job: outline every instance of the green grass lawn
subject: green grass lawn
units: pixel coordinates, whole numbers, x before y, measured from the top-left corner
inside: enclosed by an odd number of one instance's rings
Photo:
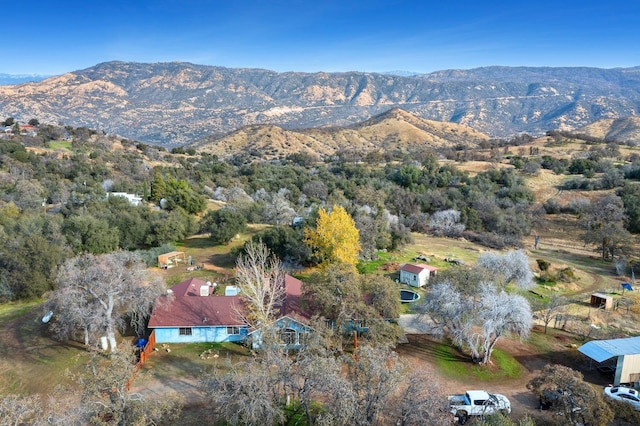
[[[357,266],[358,272],[362,274],[373,273],[381,271],[384,264],[390,262],[396,261],[396,255],[385,251],[379,251],[377,254],[377,259],[369,261],[360,261]]]
[[[52,149],[56,150],[58,149],[68,151],[72,151],[72,142],[70,141],[57,140],[55,141],[50,141],[48,144],[49,148]]]
[[[442,343],[437,345],[434,351],[434,358],[439,371],[444,375],[453,379],[462,381],[495,382],[507,379],[517,379],[523,372],[523,367],[514,357],[499,349],[494,349],[491,359],[491,365],[481,365],[473,364],[467,356],[460,354],[458,350],[447,344]]]
[[[43,302],[40,300],[33,300],[35,301],[19,302],[8,302],[0,305],[0,327],[4,328],[5,324],[9,321],[18,317],[24,315]]]

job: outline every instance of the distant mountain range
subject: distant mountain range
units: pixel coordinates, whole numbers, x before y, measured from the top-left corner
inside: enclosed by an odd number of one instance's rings
[[[51,76],[39,75],[22,75],[6,74],[0,73],[0,85],[12,85],[19,84],[27,82],[38,82],[50,77]]]
[[[0,87],[0,117],[13,117],[23,122],[35,117],[42,123],[61,123],[74,126],[84,126],[148,143],[172,146],[187,144],[211,135],[218,136],[253,125],[270,124],[287,130],[353,125],[398,107],[419,118],[463,125],[492,137],[510,137],[523,131],[536,136],[552,129],[573,130],[602,119],[615,119],[638,115],[640,108],[640,67],[615,69],[524,67],[489,67],[466,70],[448,70],[413,76],[359,72],[333,73],[280,73],[259,69],[234,69],[185,63],[154,63],[108,62],[38,82]]]

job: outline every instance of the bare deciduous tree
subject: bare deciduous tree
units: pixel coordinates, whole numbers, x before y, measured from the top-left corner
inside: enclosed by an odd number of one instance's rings
[[[449,336],[455,345],[464,350],[469,351],[472,359],[482,364],[489,363],[493,349],[500,338],[506,335],[514,335],[522,338],[527,336],[532,324],[532,315],[530,305],[522,296],[507,293],[490,283],[480,283],[475,294],[465,293],[450,282],[442,282],[433,286],[426,298],[424,306],[425,311],[435,323],[435,331]]]
[[[628,219],[625,213],[624,204],[620,197],[614,194],[609,194],[591,205],[585,211],[581,218],[582,223],[585,229],[583,237],[585,244],[592,244],[596,246],[598,251],[601,251],[603,261],[609,257],[613,260],[619,252],[627,252],[631,244],[631,235],[625,226]]]
[[[362,346],[353,353],[338,356],[326,347],[323,335],[325,325],[317,323],[317,333],[313,333],[307,345],[296,351],[288,351],[284,345],[266,345],[260,356],[234,365],[226,364],[221,368],[217,368],[200,383],[210,397],[215,415],[231,424],[274,424],[303,415],[307,425],[324,425],[347,424],[351,425],[418,424],[436,425],[443,424],[451,417],[446,409],[447,401],[435,382],[426,374],[408,374],[407,364],[387,346]]]
[[[363,425],[381,424],[381,416],[389,406],[397,387],[403,380],[408,366],[397,354],[387,347],[362,346],[356,350],[354,356],[348,355],[344,356],[348,369],[348,377],[353,394],[354,401],[356,408],[353,412],[350,424]]]
[[[451,237],[459,237],[465,229],[465,224],[459,223],[461,214],[459,210],[448,209],[450,210],[444,210],[433,213],[430,218],[429,225],[432,231],[435,235]]]
[[[249,361],[233,364],[229,363],[222,368],[215,368],[211,374],[202,380],[202,386],[211,398],[212,408],[218,416],[231,424],[244,424],[248,425],[269,424],[275,424],[284,421],[284,415],[280,402],[280,396],[274,391],[277,384],[277,376],[269,366],[263,364],[256,358]]]
[[[523,250],[513,250],[502,255],[490,252],[481,254],[478,259],[477,265],[484,268],[491,273],[500,284],[504,287],[513,281],[519,288],[527,290],[534,286],[534,275],[529,264],[529,258]]]
[[[401,426],[412,426],[416,425],[431,426],[438,426],[447,424],[451,422],[451,415],[449,412],[449,403],[444,391],[440,385],[434,378],[433,372],[421,368],[419,369],[413,369],[407,376],[405,382],[407,384],[398,396],[396,402],[389,407],[392,410],[391,415],[396,420],[395,424]]]
[[[62,338],[72,337],[78,329],[83,329],[85,344],[97,345],[99,337],[103,336],[107,338],[112,351],[116,349],[115,336],[116,329],[122,325],[122,316],[128,314],[131,326],[143,331],[146,317],[150,314],[153,301],[163,292],[164,287],[157,277],[149,274],[143,262],[133,253],[121,251],[97,256],[87,254],[81,255],[67,261],[61,268],[57,277],[57,288],[51,295],[48,305],[54,312],[53,330]]]
[[[568,301],[566,297],[554,294],[549,297],[542,300],[537,303],[536,308],[544,324],[544,333],[547,333],[548,326],[552,319],[564,311],[564,308]]]
[[[181,397],[176,394],[171,394],[161,397],[149,399],[138,393],[128,391],[129,384],[136,370],[136,359],[135,348],[131,345],[125,344],[119,351],[113,352],[106,357],[101,354],[94,352],[90,360],[76,378],[80,386],[82,395],[82,406],[86,409],[87,423],[102,425],[113,424],[125,425],[136,424],[156,424],[160,420],[170,423],[178,418],[182,405]]]
[[[261,242],[248,241],[245,247],[245,253],[237,258],[235,280],[240,289],[240,295],[246,304],[248,312],[247,318],[243,318],[252,326],[268,326],[276,317],[284,299],[285,289],[284,285],[285,273],[279,260],[272,255],[267,247]]]
[[[492,284],[483,284],[481,288],[479,318],[482,328],[482,333],[479,337],[482,357],[479,363],[484,364],[489,362],[494,348],[499,339],[506,335],[514,336],[522,339],[527,337],[531,329],[533,316],[528,301],[520,295],[507,293],[503,290],[496,289]]]

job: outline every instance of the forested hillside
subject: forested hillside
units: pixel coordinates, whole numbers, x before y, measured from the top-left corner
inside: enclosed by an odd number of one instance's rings
[[[41,125],[36,136],[11,136],[1,140],[1,240],[6,249],[1,258],[3,300],[36,297],[53,288],[56,269],[65,258],[81,253],[106,253],[119,248],[130,250],[150,250],[200,232],[208,233],[214,241],[229,241],[223,230],[240,229],[247,223],[275,224],[260,236],[278,256],[291,264],[311,265],[316,262],[303,240],[302,228],[288,226],[295,216],[303,219],[305,226],[313,226],[318,208],[345,207],[360,231],[361,259],[374,258],[378,250],[399,248],[411,238],[410,231],[466,238],[492,248],[520,247],[523,236],[534,234],[543,222],[560,213],[584,222],[584,235],[574,235],[592,245],[606,260],[633,260],[632,235],[640,230],[639,191],[636,181],[640,175],[637,148],[590,138],[587,142],[569,134],[553,134],[540,140],[520,136],[509,141],[488,141],[475,149],[421,148],[380,152],[357,158],[347,151],[322,160],[297,151],[280,160],[247,162],[245,156],[227,161],[195,149],[167,151],[163,148],[111,137],[89,129]],[[560,177],[558,185],[532,191],[532,181],[550,174]],[[107,195],[114,192],[137,194],[144,201],[137,207],[122,197]],[[207,200],[217,200],[225,208],[207,214]],[[471,163],[486,165],[476,170],[468,167]],[[563,196],[550,197],[560,190]],[[602,217],[603,208],[611,214]]]

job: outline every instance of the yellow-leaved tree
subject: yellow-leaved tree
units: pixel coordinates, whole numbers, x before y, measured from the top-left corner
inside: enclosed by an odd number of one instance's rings
[[[359,231],[356,227],[353,219],[346,211],[343,207],[334,205],[330,212],[321,208],[318,212],[318,218],[316,222],[316,229],[309,228],[305,228],[304,232],[306,244],[313,250],[315,256],[319,257],[321,265],[326,265],[334,263],[344,263],[351,264],[355,266],[361,249],[359,237]]]

